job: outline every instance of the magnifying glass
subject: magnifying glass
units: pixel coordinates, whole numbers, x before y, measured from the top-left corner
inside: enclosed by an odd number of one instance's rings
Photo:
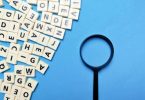
[[[82,61],[86,67],[93,71],[94,75],[93,90],[93,100],[97,100],[99,99],[98,92],[98,72],[103,69],[107,67],[107,65],[109,65],[113,57],[114,53],[114,48],[112,43],[108,38],[103,35],[98,34],[94,34],[96,35],[93,35],[85,39],[82,43],[80,47],[80,56]],[[109,52],[110,50],[109,56],[108,56],[106,60],[105,58],[105,63],[104,61],[102,65],[102,63],[98,65],[92,64],[89,63],[88,60],[86,60],[83,52],[85,47],[86,45],[87,47],[87,43],[88,43],[93,40],[97,40],[101,41],[106,45],[106,43],[109,48]],[[90,55],[90,52],[94,52],[95,51],[91,49],[91,51],[89,48],[89,52],[85,53],[85,55]],[[98,50],[102,52],[97,55],[100,55],[107,54],[102,51],[107,50],[105,49],[103,50]],[[96,59],[99,57],[97,56],[95,56],[97,58],[95,59],[97,61],[95,62],[100,62],[98,61]],[[95,57],[91,57],[92,60],[93,58]],[[97,43],[99,41],[96,41],[96,42]],[[96,54],[92,55],[94,56],[95,55]],[[101,55],[100,59],[102,57]],[[97,48],[97,45],[96,46]]]

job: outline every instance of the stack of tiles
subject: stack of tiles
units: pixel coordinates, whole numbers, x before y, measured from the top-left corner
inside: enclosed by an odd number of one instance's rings
[[[0,73],[4,73],[4,79],[0,79],[0,92],[5,94],[4,100],[30,100],[31,96],[39,82],[34,79],[36,70],[37,71],[44,75],[49,66],[48,63],[40,59],[40,57],[44,57],[44,59],[51,61],[53,58],[55,53],[59,46],[61,41],[64,37],[65,33],[65,30],[71,30],[73,21],[78,20],[81,6],[81,0],[25,0],[27,1],[19,0],[0,0],[0,44],[1,42],[0,49],[0,57],[2,57],[2,60],[0,60]],[[15,10],[10,10],[5,8],[5,3],[6,3]],[[15,67],[13,71],[9,71],[11,68],[9,64],[11,64]],[[9,46],[1,45],[6,42]],[[32,9],[36,5],[37,10]],[[18,62],[25,63],[23,64],[18,64]],[[22,44],[18,43],[19,40]]]

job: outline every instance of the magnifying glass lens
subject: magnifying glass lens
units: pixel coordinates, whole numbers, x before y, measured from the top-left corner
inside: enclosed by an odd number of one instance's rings
[[[91,39],[86,42],[85,43],[82,49],[82,56],[85,62],[92,66],[93,67],[97,67],[102,65],[109,59],[111,52],[109,45],[103,40],[99,38],[93,38]]]

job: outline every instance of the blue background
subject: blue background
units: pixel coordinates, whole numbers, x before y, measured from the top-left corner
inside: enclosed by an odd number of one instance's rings
[[[37,73],[36,77],[39,82],[38,86],[32,97],[32,100],[92,100],[93,73],[88,69],[84,66],[80,59],[79,54],[79,48],[82,41],[87,37],[91,35],[96,33],[103,34],[110,38],[114,45],[115,49],[115,54],[113,60],[109,66],[105,69],[99,73],[99,92],[100,100],[145,100],[145,39],[145,0],[82,0],[82,6],[81,11],[80,18],[78,22],[74,22],[72,31],[67,31],[65,37],[60,46],[52,62],[48,62],[50,65],[50,67],[46,74],[44,75]],[[0,99],[4,96],[0,94]]]

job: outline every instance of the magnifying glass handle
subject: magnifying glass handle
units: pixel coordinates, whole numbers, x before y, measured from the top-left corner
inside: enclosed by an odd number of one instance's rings
[[[94,81],[93,86],[94,84],[93,89],[93,100],[98,100],[99,99],[98,94],[98,71],[94,71]]]

